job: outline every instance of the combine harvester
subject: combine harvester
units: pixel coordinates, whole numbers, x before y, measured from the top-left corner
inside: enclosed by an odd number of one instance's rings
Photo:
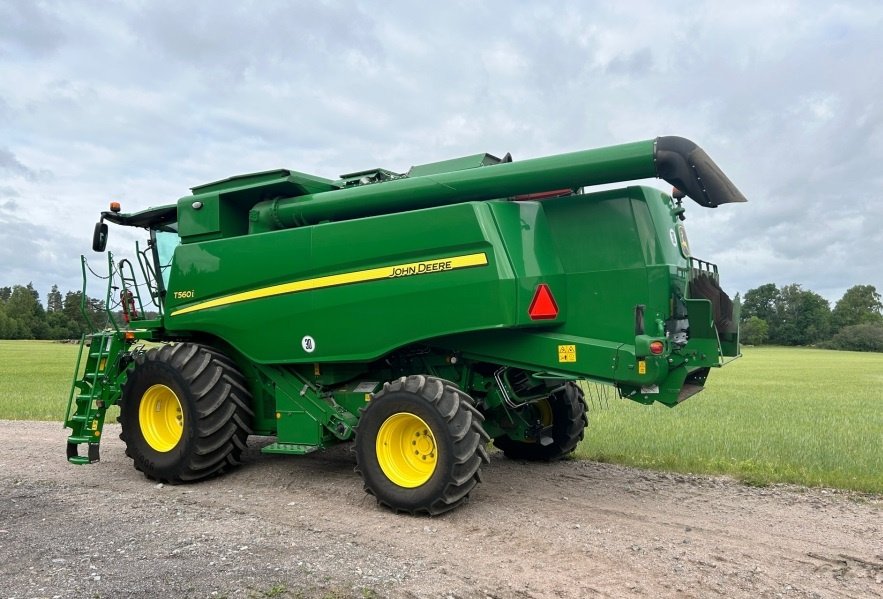
[[[175,484],[216,476],[238,464],[249,435],[275,436],[263,453],[302,454],[352,440],[365,490],[395,511],[438,514],[462,504],[479,481],[490,439],[510,459],[555,460],[574,451],[588,422],[579,379],[615,386],[621,398],[673,406],[702,390],[710,370],[739,355],[738,313],[719,285],[717,266],[692,257],[683,225],[684,195],[708,208],[746,200],[703,150],[684,138],[662,137],[652,140],[516,162],[482,154],[413,167],[403,175],[379,168],[348,174],[335,181],[289,170],[261,171],[199,186],[176,203],[125,215],[115,203],[96,226],[93,250],[105,251],[109,223],[146,229],[150,240],[135,249],[143,281],[138,285],[132,262],[108,257],[107,315],[119,305],[126,322],[83,336],[66,417],[68,460],[79,465],[97,461],[106,409],[118,404],[126,453],[149,479]],[[673,197],[654,188],[634,186],[586,194],[583,187],[649,178],[660,177],[674,186]]]

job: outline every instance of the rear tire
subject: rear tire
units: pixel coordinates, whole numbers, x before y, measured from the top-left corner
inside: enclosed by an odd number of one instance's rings
[[[579,443],[584,437],[584,431],[588,423],[583,390],[575,383],[567,382],[564,386],[554,392],[547,398],[537,402],[537,409],[541,415],[546,414],[551,421],[542,423],[552,426],[552,443],[545,446],[533,439],[521,441],[514,440],[507,436],[496,437],[493,444],[503,451],[504,455],[511,459],[534,461],[553,461],[563,458],[574,451]]]
[[[250,406],[251,398],[242,375],[230,359],[208,347],[190,343],[181,343],[152,349],[137,355],[122,391],[120,420],[122,427],[121,439],[126,443],[126,455],[133,459],[135,468],[151,479],[172,484],[191,482],[217,475],[240,463],[253,416]]]
[[[464,503],[480,478],[480,467],[490,461],[485,446],[489,438],[482,426],[483,416],[473,407],[471,398],[453,385],[436,377],[415,375],[384,384],[384,388],[374,396],[362,413],[355,438],[357,469],[363,477],[365,491],[375,496],[379,504],[398,512],[441,514]]]

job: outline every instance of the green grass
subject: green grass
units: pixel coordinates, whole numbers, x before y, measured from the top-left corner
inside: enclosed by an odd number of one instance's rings
[[[79,345],[45,341],[18,341],[0,340],[0,419],[56,420],[60,423],[64,419],[73,371]]]
[[[659,405],[645,406],[611,396],[607,402],[590,401],[590,426],[576,456],[583,458],[679,472],[728,474],[752,484],[782,482],[883,493],[883,354],[785,348],[746,348],[744,357],[711,373],[706,390],[673,409]],[[62,421],[78,346],[51,342],[0,340],[0,418]]]
[[[728,474],[752,484],[782,482],[883,493],[883,354],[767,347],[743,349],[744,357],[710,374],[706,390],[672,410],[661,405],[645,406],[612,397],[607,403],[595,399],[590,410],[590,425],[576,457],[680,472]]]

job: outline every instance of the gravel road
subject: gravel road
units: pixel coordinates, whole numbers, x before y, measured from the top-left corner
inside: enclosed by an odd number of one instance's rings
[[[751,597],[883,597],[883,498],[796,487],[751,488],[727,479],[666,474],[588,462],[524,465],[495,454],[469,504],[439,518],[397,516],[380,508],[362,491],[349,445],[299,458],[258,453],[268,439],[253,438],[243,467],[224,477],[189,486],[158,486],[137,473],[123,453],[116,426],[107,426],[100,464],[71,466],[64,459],[65,432],[58,423],[0,421],[0,597],[315,597],[325,599],[387,597],[560,599],[598,596]]]

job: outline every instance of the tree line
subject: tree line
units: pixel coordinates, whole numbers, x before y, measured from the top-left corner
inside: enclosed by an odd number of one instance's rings
[[[47,295],[46,307],[42,304],[38,291],[30,284],[0,287],[0,339],[46,339],[55,340],[79,338],[82,333],[91,331],[92,326],[100,330],[109,324],[109,320],[104,301],[86,296],[85,307],[86,317],[81,309],[84,294],[80,291],[69,291],[63,295],[55,284]],[[114,315],[116,322],[121,322],[120,315]]]
[[[779,289],[772,282],[747,291],[741,302],[741,334],[743,343],[754,345],[770,344],[794,346],[812,346],[859,351],[883,351],[883,305],[880,294],[873,285],[856,285],[847,290],[832,308],[825,298],[796,284],[787,285]]]

